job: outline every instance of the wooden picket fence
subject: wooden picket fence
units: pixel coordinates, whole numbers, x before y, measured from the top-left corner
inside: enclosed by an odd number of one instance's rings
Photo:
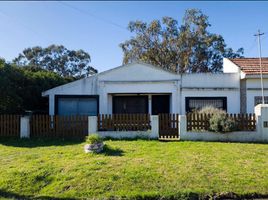
[[[209,121],[212,116],[212,114],[204,114],[194,113],[191,113],[187,114],[187,130],[208,130],[210,125]],[[256,129],[256,118],[255,114],[250,114],[252,113],[248,114],[227,114],[227,117],[234,119],[237,125],[238,131],[255,131]]]
[[[101,131],[145,131],[149,129],[151,129],[150,115],[148,114],[100,114],[98,116],[98,130]]]
[[[179,114],[159,114],[159,139],[168,139],[172,138],[177,139],[179,136],[178,130],[179,128]]]
[[[34,115],[31,117],[30,124],[30,137],[52,137],[67,138],[71,137],[76,138],[82,138],[88,135],[88,116],[59,116],[39,115]]]
[[[5,115],[0,115],[0,137],[20,137],[20,115],[11,115],[3,114]]]

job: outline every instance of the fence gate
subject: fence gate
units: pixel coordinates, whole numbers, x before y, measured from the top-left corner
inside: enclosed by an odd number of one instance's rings
[[[179,137],[179,114],[159,114],[159,139],[178,139]]]

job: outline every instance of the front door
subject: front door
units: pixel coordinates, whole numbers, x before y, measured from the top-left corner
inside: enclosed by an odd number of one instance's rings
[[[170,95],[152,95],[152,115],[157,115],[161,113],[170,113]]]

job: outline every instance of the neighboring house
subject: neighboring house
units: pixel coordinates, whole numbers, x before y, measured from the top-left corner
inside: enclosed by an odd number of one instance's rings
[[[252,113],[255,105],[262,103],[261,90],[260,69],[260,65],[259,58],[238,58],[236,59],[224,59],[223,70],[224,73],[236,73],[240,74],[240,109],[241,113]],[[268,58],[262,58],[262,68],[264,88],[264,95],[265,103],[268,104]]]
[[[223,109],[230,113],[253,113],[254,109],[254,105],[260,103],[261,89],[259,67],[259,60],[255,58],[245,58],[241,59],[224,59],[223,69],[223,73],[214,74],[210,73],[180,74],[174,73],[152,65],[139,62],[132,63],[114,68],[86,78],[63,85],[46,91],[41,94],[45,97],[49,96],[49,115],[70,115],[74,114],[83,115],[111,114],[118,113],[149,113],[154,115],[160,113],[175,113],[184,114],[189,111],[209,105]],[[264,76],[264,88],[266,103],[268,103],[268,58],[263,58]]]

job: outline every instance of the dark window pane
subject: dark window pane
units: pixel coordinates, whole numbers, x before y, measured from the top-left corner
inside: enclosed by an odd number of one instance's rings
[[[92,116],[97,115],[97,99],[95,98],[84,98],[72,97],[74,98],[66,97],[68,98],[61,97],[63,98],[58,98],[58,115],[87,115]]]
[[[191,112],[195,110],[199,110],[205,107],[210,106],[227,111],[227,98],[225,97],[186,97],[186,112]]]
[[[262,96],[255,96],[254,99],[255,106],[259,104],[262,104]],[[268,104],[268,96],[264,96],[264,100],[265,104]]]
[[[148,97],[146,96],[117,96],[113,97],[113,113],[117,114],[122,113],[148,113]]]
[[[60,98],[58,101],[58,115],[76,115],[77,111],[77,100],[73,98]]]

